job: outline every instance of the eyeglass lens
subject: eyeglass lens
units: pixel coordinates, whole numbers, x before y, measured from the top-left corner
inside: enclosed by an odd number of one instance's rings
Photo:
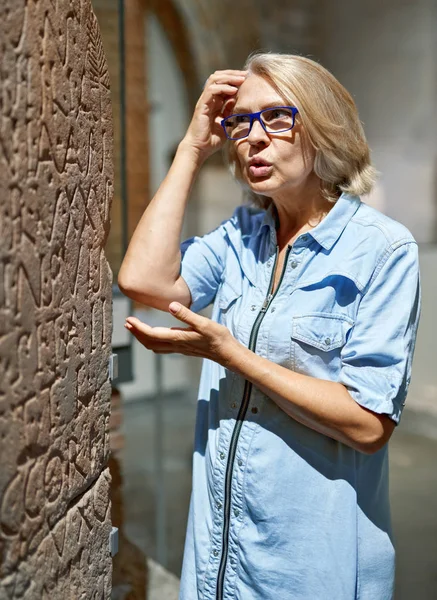
[[[290,129],[293,124],[293,110],[286,108],[271,108],[261,112],[260,117],[267,131],[272,133],[276,133]],[[230,138],[239,139],[249,136],[251,119],[250,115],[232,115],[225,120],[225,125],[227,134]]]

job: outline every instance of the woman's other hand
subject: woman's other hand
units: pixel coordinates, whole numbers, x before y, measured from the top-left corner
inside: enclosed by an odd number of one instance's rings
[[[182,143],[186,146],[189,146],[197,152],[201,161],[203,161],[223,146],[226,137],[220,123],[225,114],[225,111],[229,112],[235,104],[235,97],[239,87],[244,81],[248,71],[230,70],[217,71],[209,77],[205,84],[204,89],[196,105],[192,119]]]
[[[189,327],[185,328],[174,327],[170,328],[162,327],[152,327],[133,317],[128,317],[126,321],[125,326],[143,346],[158,354],[167,354],[176,353],[191,356],[196,356],[212,360],[226,367],[232,354],[232,350],[239,344],[226,327],[193,312],[187,308],[176,302],[172,302],[169,307],[169,312]]]

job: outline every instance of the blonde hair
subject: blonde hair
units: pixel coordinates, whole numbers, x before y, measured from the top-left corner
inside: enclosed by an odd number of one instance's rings
[[[248,59],[244,68],[250,73],[264,78],[286,102],[298,108],[297,118],[303,126],[309,140],[315,150],[314,172],[320,178],[322,195],[329,201],[335,203],[342,191],[352,195],[362,195],[370,192],[376,179],[377,173],[371,163],[370,152],[354,101],[349,93],[329,71],[313,60],[297,55],[270,53],[253,53]],[[225,155],[229,166],[235,178],[242,182],[240,167],[236,156],[234,144],[230,141],[225,148]],[[262,208],[267,208],[271,202],[270,198],[249,191],[249,199],[256,205]]]

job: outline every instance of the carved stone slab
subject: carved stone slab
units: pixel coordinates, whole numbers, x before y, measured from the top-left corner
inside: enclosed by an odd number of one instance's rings
[[[0,5],[0,599],[105,599],[110,597],[111,560],[108,549],[110,528],[108,456],[108,427],[111,386],[108,377],[111,331],[111,274],[103,249],[108,233],[113,184],[111,111],[108,74],[97,22],[88,0],[1,0]]]

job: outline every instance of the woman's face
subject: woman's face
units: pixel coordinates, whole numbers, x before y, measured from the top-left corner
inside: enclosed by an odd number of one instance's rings
[[[252,129],[248,137],[231,143],[235,144],[236,157],[239,163],[243,179],[254,193],[271,197],[274,201],[286,200],[290,193],[304,189],[315,177],[313,170],[315,152],[304,133],[302,126],[297,118],[293,129],[279,134],[268,134],[256,119],[253,123]],[[264,78],[250,73],[239,89],[235,105],[231,108],[231,113],[257,112],[267,107],[283,106],[287,104],[284,100]],[[267,163],[264,167],[257,167],[256,159]]]

